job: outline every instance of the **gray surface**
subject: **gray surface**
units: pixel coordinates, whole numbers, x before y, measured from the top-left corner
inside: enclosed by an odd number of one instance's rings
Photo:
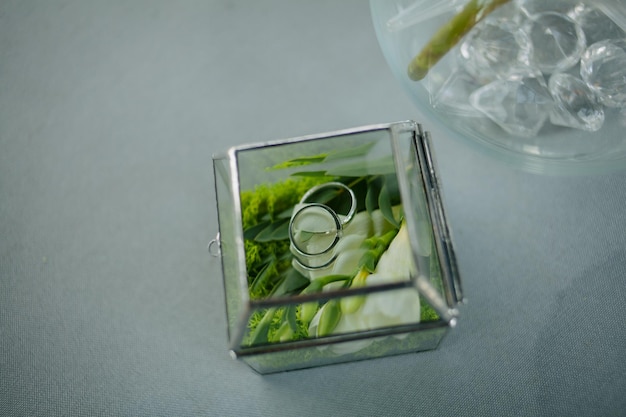
[[[207,256],[205,246],[217,231],[210,156],[238,144],[420,117],[391,75],[377,46],[366,1],[311,2],[4,0],[0,2],[0,415],[210,415],[215,416],[400,415],[624,415],[626,411],[626,287],[626,173],[576,178],[543,177],[516,171],[469,150],[421,120],[435,137],[446,200],[469,304],[462,308],[461,322],[436,351],[261,377],[228,356],[219,264]]]

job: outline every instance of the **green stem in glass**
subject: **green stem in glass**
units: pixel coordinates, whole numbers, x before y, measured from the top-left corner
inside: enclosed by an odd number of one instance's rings
[[[470,0],[459,13],[455,15],[452,19],[442,26],[437,31],[424,47],[418,55],[413,58],[408,67],[408,75],[411,80],[418,81],[424,78],[432,67],[442,58],[479,22],[490,13],[498,7],[506,3],[511,0]]]

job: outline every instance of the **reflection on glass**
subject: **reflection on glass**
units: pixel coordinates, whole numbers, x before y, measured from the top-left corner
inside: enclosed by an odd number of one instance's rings
[[[229,317],[231,349],[261,373],[370,357],[435,348],[450,320],[446,315],[446,282],[442,277],[440,245],[431,218],[429,193],[424,186],[416,139],[423,140],[414,122],[402,122],[397,132],[389,125],[360,130],[237,148],[230,151],[233,211],[221,204],[220,233],[229,255],[246,259],[223,261],[228,313],[236,312],[237,318]],[[241,226],[232,224],[232,214],[240,216]],[[228,246],[243,245],[242,251],[228,251]],[[225,237],[229,234],[242,233],[241,239]],[[219,186],[219,199],[227,188]],[[235,295],[238,286],[245,294]]]

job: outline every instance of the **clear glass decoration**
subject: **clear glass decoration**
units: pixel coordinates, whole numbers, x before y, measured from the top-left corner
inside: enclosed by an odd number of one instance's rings
[[[455,325],[457,318],[456,306],[463,298],[451,239],[443,208],[429,135],[415,122],[406,121],[231,148],[227,154],[215,156],[213,161],[220,233],[209,247],[222,261],[230,351],[261,374],[424,350],[435,348],[449,328]]]
[[[475,149],[515,167],[538,173],[574,175],[626,169],[626,138],[623,134],[625,108],[626,48],[626,1],[620,0],[370,0],[370,9],[379,44],[393,73],[423,115],[444,132]],[[584,89],[569,97],[566,89],[575,85]],[[553,88],[547,89],[551,76]]]

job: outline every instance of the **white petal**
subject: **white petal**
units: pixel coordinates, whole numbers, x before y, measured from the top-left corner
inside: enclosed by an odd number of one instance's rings
[[[359,248],[340,253],[335,261],[333,265],[332,272],[333,274],[346,275],[352,275],[356,274],[358,267],[359,262],[365,251],[362,249]]]
[[[355,234],[366,236],[370,236],[372,232],[372,219],[367,211],[363,211],[356,214],[348,224],[343,228],[344,236]]]
[[[357,312],[352,314],[342,314],[339,323],[338,323],[334,333],[344,333],[358,331],[366,330],[367,328],[363,320],[362,315]]]
[[[403,223],[402,227],[378,262],[376,269],[376,274],[382,275],[380,279],[386,282],[392,282],[405,279],[409,279],[411,275],[415,270],[410,242],[406,223]]]
[[[344,233],[344,235],[339,241],[335,247],[334,250],[335,253],[341,253],[341,252],[357,248],[359,248],[363,242],[367,237],[367,235],[356,234],[352,234],[348,235]]]
[[[366,327],[362,319],[359,314],[348,314],[342,316],[334,332],[335,334],[366,330]],[[340,355],[352,353],[356,352],[370,345],[374,341],[371,339],[362,339],[364,340],[359,340],[331,345],[331,348],[334,353]]]
[[[377,328],[396,325],[414,323],[419,323],[420,319],[420,302],[418,293],[412,289],[402,289],[382,293],[372,294],[368,296],[362,308],[359,312],[363,315],[363,319],[368,328]]]

